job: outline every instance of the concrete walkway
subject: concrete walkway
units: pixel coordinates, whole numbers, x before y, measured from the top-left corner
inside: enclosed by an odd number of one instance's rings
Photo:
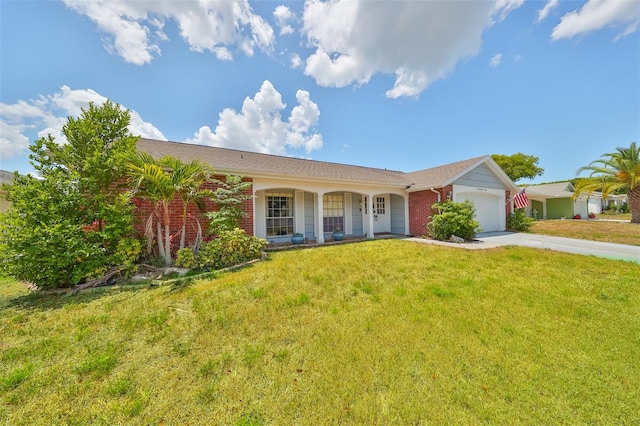
[[[557,237],[522,233],[506,232],[479,233],[474,242],[459,244],[448,242],[444,242],[420,238],[408,238],[412,241],[471,249],[486,249],[511,245],[553,250],[563,252],[630,261],[640,263],[640,246],[636,246]]]

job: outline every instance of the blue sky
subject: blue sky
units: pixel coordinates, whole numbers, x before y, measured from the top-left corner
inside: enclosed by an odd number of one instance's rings
[[[99,103],[108,98],[132,111],[132,132],[148,137],[406,171],[413,171],[482,155],[523,153],[537,156],[546,172],[533,183],[573,178],[578,168],[640,138],[640,0],[537,1],[509,0],[481,1],[259,1],[87,1],[83,0],[45,1],[0,0],[0,169],[29,173],[28,144],[49,132],[63,143],[60,131],[68,115],[76,115],[91,101]]]

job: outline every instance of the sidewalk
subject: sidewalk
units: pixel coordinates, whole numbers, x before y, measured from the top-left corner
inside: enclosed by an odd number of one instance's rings
[[[474,242],[459,244],[448,242],[444,242],[420,238],[409,238],[409,240],[418,242],[470,249],[488,249],[502,246],[513,245],[552,250],[583,255],[591,255],[606,258],[623,260],[640,263],[640,246],[635,246],[566,238],[522,233],[506,232],[479,233]]]

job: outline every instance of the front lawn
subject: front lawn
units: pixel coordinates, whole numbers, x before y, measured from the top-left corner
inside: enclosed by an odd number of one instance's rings
[[[188,281],[171,286],[107,293],[40,297],[31,295],[19,284],[8,280],[0,281],[0,424],[24,425],[77,424],[240,424],[630,424],[637,418],[640,395],[640,264],[516,247],[474,251],[393,240],[375,241],[270,254],[270,260],[212,279]]]
[[[601,220],[577,220],[570,219],[566,220],[543,220],[534,222],[530,232],[537,234],[590,240],[597,241],[640,246],[640,224],[633,224],[629,222],[621,222]]]

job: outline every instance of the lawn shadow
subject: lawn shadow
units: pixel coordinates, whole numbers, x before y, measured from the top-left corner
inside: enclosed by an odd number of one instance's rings
[[[41,311],[62,309],[69,305],[76,304],[87,304],[99,299],[104,296],[116,293],[128,292],[132,293],[132,297],[140,290],[147,288],[159,287],[157,285],[148,284],[144,285],[124,285],[99,287],[75,291],[71,290],[66,292],[49,293],[35,291],[12,298],[7,298],[0,309],[6,309],[11,308],[32,311]]]
[[[150,279],[139,282],[125,281],[120,284],[82,289],[63,289],[48,291],[34,291],[14,297],[8,296],[0,305],[0,309],[12,308],[25,310],[40,311],[61,309],[68,305],[75,304],[88,304],[105,296],[117,293],[130,292],[133,297],[141,290],[167,287],[170,292],[179,292],[190,288],[199,280],[214,280],[222,273],[233,273],[244,269],[253,267],[254,261],[229,267],[221,270],[207,271],[190,275],[166,279]]]

